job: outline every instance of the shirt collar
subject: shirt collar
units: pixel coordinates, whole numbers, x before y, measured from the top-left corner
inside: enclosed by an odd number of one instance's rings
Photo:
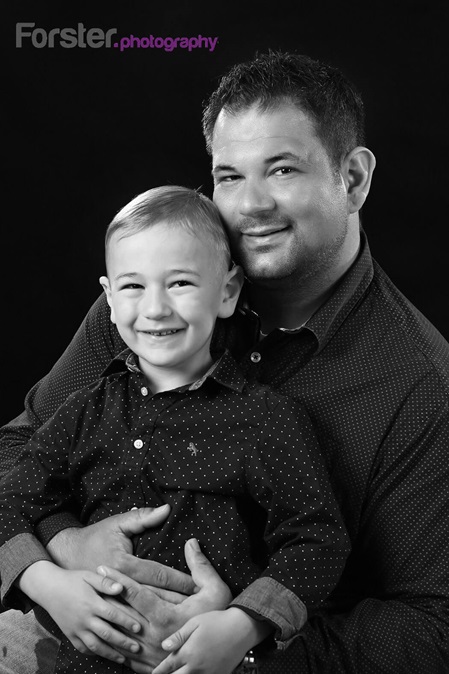
[[[221,385],[233,390],[240,392],[242,391],[246,381],[242,372],[234,359],[228,351],[225,351],[211,366],[203,376],[194,382],[188,385],[179,388],[178,391],[193,391],[198,389],[209,379],[214,380]],[[142,374],[138,362],[137,357],[128,347],[115,357],[107,367],[102,376],[107,376],[115,373],[127,371],[138,374]]]
[[[316,354],[322,350],[343,323],[347,317],[363,296],[373,277],[373,263],[366,235],[362,229],[360,250],[354,263],[339,281],[330,297],[311,317],[305,324],[293,329],[279,328],[284,334],[298,334],[306,330],[315,337],[317,344]],[[238,310],[254,321],[258,316],[242,302]]]

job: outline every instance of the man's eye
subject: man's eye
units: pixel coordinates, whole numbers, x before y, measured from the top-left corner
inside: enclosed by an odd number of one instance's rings
[[[296,171],[296,169],[292,167],[285,166],[281,167],[278,167],[272,172],[276,175],[288,175]]]
[[[236,174],[231,174],[227,175],[221,175],[216,177],[215,180],[215,184],[230,183],[234,182],[239,179],[240,176]]]

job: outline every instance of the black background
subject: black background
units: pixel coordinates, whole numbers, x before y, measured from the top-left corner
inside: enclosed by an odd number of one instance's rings
[[[137,2],[69,4],[18,0],[3,4],[4,83],[2,108],[8,115],[3,127],[5,177],[2,204],[2,352],[1,421],[5,422],[22,409],[22,400],[28,388],[44,374],[62,352],[100,289],[97,280],[103,270],[103,234],[114,213],[137,193],[155,185],[171,183],[203,188],[210,195],[209,159],[205,151],[200,126],[201,102],[215,88],[219,76],[231,65],[270,47],[307,53],[339,67],[360,87],[366,104],[368,143],[378,159],[372,190],[363,214],[372,252],[400,288],[448,339],[447,265],[449,177],[448,124],[449,19],[446,2],[375,2],[363,4],[339,2],[244,2]],[[117,28],[118,36],[219,36],[216,51],[137,49],[121,52],[117,49],[33,48],[28,40],[20,50],[15,47],[15,22],[32,22],[48,31],[55,27]]]

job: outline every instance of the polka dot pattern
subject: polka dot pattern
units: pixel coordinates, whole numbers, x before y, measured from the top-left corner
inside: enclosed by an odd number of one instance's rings
[[[198,539],[206,555],[236,596],[259,576],[272,578],[294,592],[309,610],[320,604],[335,586],[343,569],[348,547],[336,504],[333,499],[310,422],[298,405],[260,385],[247,386],[232,357],[226,352],[209,376],[192,385],[150,396],[147,381],[135,364],[134,355],[126,351],[119,361],[124,369],[69,397],[53,417],[33,436],[21,459],[0,488],[0,546],[19,533],[32,532],[32,527],[41,519],[59,510],[72,510],[85,525],[136,507],[171,504],[169,519],[160,527],[135,537],[133,550],[138,557],[149,558],[188,572],[184,559],[184,542],[193,536]],[[64,641],[63,651],[74,649]],[[96,662],[96,671],[103,671],[100,661]],[[82,656],[75,654],[78,665]]]
[[[227,344],[250,380],[258,380],[303,403],[314,423],[353,547],[341,580],[324,609],[314,612],[302,634],[285,653],[258,657],[259,672],[362,674],[447,674],[449,670],[449,566],[448,408],[449,353],[446,341],[401,294],[372,259],[365,239],[360,256],[328,301],[296,335],[276,330],[258,344],[259,325],[253,314],[243,311],[218,326],[214,344],[219,348]],[[110,322],[107,304],[101,297],[91,310],[71,345],[49,374],[28,395],[25,408],[34,429],[47,419],[71,392],[97,378],[112,356],[124,347]],[[21,421],[2,430],[2,466],[14,465],[21,445],[30,436],[31,426]],[[47,536],[72,521],[66,515],[51,519],[42,532]],[[256,364],[250,358],[256,351],[261,357]]]

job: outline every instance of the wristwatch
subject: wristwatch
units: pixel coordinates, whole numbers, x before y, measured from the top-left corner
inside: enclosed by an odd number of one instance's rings
[[[236,669],[234,669],[233,674],[258,674],[258,669],[255,656],[253,651],[249,651]]]

